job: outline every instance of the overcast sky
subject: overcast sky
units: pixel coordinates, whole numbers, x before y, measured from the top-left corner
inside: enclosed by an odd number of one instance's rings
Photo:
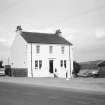
[[[0,54],[2,57],[6,55],[9,55],[9,49],[15,36],[15,30],[17,25],[21,25],[22,27],[25,31],[31,31],[50,32],[55,32],[55,30],[60,28],[63,36],[73,43],[73,48],[74,56],[75,60],[80,61],[84,61],[101,59],[105,59],[105,0],[0,0]]]

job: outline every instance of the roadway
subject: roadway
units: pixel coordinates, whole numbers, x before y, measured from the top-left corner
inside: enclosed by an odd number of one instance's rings
[[[105,105],[105,94],[97,94],[93,92],[89,92],[88,94],[88,92],[76,91],[72,89],[70,90],[65,90],[57,88],[46,87],[34,86],[23,85],[11,83],[6,83],[0,82],[0,105]]]

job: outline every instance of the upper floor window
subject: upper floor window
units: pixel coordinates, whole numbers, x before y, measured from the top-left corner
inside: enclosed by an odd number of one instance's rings
[[[36,53],[40,53],[40,46],[38,44],[36,47]]]
[[[63,45],[61,48],[61,53],[64,54],[65,47]]]
[[[53,53],[53,46],[49,46],[49,53]]]

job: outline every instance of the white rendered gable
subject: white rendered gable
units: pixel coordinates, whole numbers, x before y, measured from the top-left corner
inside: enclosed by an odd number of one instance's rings
[[[11,47],[11,66],[15,68],[26,68],[27,66],[27,55],[26,57],[27,51],[27,45],[26,41],[22,38],[20,34],[16,34],[18,35],[16,36],[14,41]]]

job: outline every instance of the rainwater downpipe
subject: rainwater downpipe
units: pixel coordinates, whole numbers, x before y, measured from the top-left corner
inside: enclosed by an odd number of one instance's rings
[[[33,79],[33,74],[32,63],[32,42],[31,45],[31,75]]]
[[[69,56],[70,68],[70,72],[69,70],[70,74],[70,79],[71,77],[71,58],[70,53],[71,55],[70,48],[70,44],[69,47]]]

